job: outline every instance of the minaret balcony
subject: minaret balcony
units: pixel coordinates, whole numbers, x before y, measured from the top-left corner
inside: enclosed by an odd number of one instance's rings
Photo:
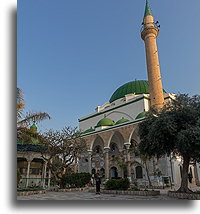
[[[144,41],[146,36],[146,35],[150,34],[154,34],[156,38],[158,36],[159,30],[157,26],[155,24],[154,26],[148,27],[146,27],[142,26],[141,31],[141,37]]]

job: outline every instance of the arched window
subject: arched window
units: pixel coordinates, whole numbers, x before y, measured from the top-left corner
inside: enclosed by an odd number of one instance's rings
[[[94,149],[94,153],[98,154],[102,152],[101,148],[98,144]]]
[[[116,167],[112,167],[110,170],[110,177],[113,178],[117,178],[118,176],[117,168]]]
[[[140,179],[143,178],[143,171],[141,166],[138,166],[134,169],[136,169],[136,179]]]

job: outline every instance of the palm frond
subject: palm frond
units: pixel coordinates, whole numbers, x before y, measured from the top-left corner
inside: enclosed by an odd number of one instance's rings
[[[24,118],[23,120],[19,121],[18,122],[18,126],[24,126],[22,125],[26,126],[29,125],[33,122],[41,122],[43,120],[47,119],[51,119],[50,115],[44,112],[37,112],[33,113],[29,112]]]
[[[17,121],[19,121],[23,116],[23,111],[25,104],[21,103],[19,103],[18,105],[17,103],[16,111],[17,117]]]

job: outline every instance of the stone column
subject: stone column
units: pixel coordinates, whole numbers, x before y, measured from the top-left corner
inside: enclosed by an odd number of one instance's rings
[[[27,164],[27,169],[26,182],[25,187],[27,188],[29,183],[29,179],[30,169],[31,162],[33,159],[32,158],[28,158],[27,160],[28,166]]]
[[[109,152],[110,148],[108,147],[104,147],[104,156],[105,170],[105,178],[108,179],[109,179]]]
[[[51,170],[49,168],[48,173],[48,188],[50,188],[51,174]],[[52,159],[51,158],[50,163],[52,163]]]
[[[120,177],[124,178],[124,168],[123,167],[119,167],[120,172],[119,170],[118,175],[118,177]],[[125,157],[124,156],[123,152],[124,150],[124,148],[119,148],[120,157],[121,156]],[[127,161],[126,158],[126,156],[124,161],[126,162]]]
[[[48,189],[50,186],[51,174],[51,170],[49,168],[48,173]]]
[[[46,173],[47,164],[46,160],[44,163],[43,174],[43,179],[42,186],[44,189],[45,185]]]
[[[92,155],[92,150],[88,150],[88,169],[89,173],[92,173],[92,166],[90,165],[92,165],[91,161]]]
[[[126,156],[127,162],[127,176],[130,182],[132,181],[131,174],[131,164],[130,160],[131,162],[129,149],[131,144],[132,143],[127,142],[125,143],[124,144],[126,148],[126,152],[128,152],[126,154],[127,158]]]

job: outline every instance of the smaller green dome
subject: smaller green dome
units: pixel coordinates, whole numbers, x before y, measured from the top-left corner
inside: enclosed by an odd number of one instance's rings
[[[29,128],[37,132],[37,127],[35,123],[33,123],[33,125]]]
[[[91,127],[90,128],[86,130],[82,133],[85,133],[83,134],[88,133],[96,130]]]
[[[31,143],[32,144],[39,144],[39,140],[35,138],[32,138]]]
[[[146,111],[139,113],[136,117],[135,119],[139,119],[144,118],[147,113]]]
[[[78,137],[84,132],[82,132],[78,130],[79,131],[76,131],[73,135],[73,137]]]
[[[101,119],[97,124],[96,127],[107,126],[112,126],[116,123],[114,121],[110,119],[105,117],[106,118]]]
[[[129,121],[129,120],[122,117],[122,119],[118,120],[115,124],[115,125],[124,123]]]

